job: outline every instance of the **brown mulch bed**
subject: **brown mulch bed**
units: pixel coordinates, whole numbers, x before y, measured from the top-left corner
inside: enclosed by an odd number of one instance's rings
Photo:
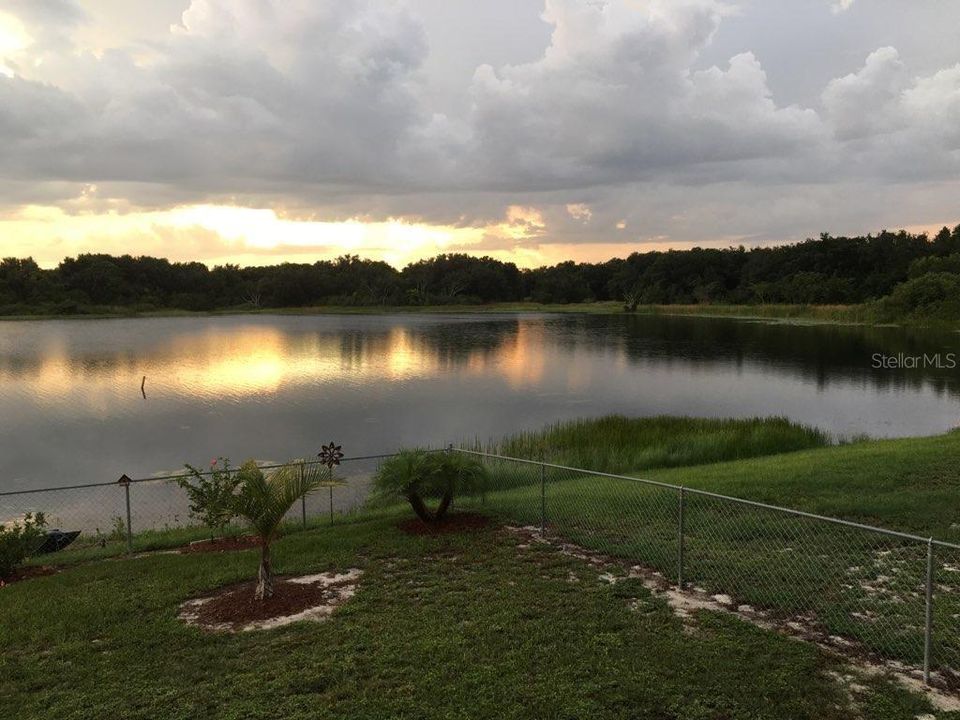
[[[186,554],[194,553],[220,552],[252,549],[250,548],[260,547],[260,539],[256,536],[242,536],[236,537],[219,538],[208,540],[194,542],[180,549],[180,553]]]
[[[234,629],[238,629],[252,622],[272,620],[279,617],[291,615],[335,601],[338,595],[336,585],[292,583],[284,579],[274,577],[274,595],[261,601],[254,600],[255,582],[246,582],[227,589],[213,599],[195,608],[195,613],[198,624],[205,626],[227,625]]]
[[[400,530],[411,535],[438,535],[479,530],[485,528],[491,524],[491,518],[475,513],[464,512],[449,515],[439,522],[427,523],[418,518],[403,521],[397,524]]]
[[[57,568],[50,566],[28,566],[26,567],[21,567],[16,570],[10,575],[0,578],[0,588],[14,583],[19,582],[33,578],[51,575],[58,572]]]

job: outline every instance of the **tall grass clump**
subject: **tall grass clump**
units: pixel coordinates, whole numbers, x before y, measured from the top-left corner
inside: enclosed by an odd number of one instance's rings
[[[537,460],[598,471],[617,473],[647,469],[697,465],[769,455],[825,446],[833,443],[828,435],[814,428],[793,423],[785,418],[718,419],[664,416],[637,418],[612,415],[595,419],[583,419],[553,424],[543,430],[519,433],[492,445],[489,449],[497,454]]]

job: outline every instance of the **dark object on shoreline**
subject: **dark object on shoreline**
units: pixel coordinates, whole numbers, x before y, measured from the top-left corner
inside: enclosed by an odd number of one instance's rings
[[[141,392],[144,399],[146,399],[145,386],[146,377],[145,374],[142,378],[141,387]]]
[[[58,529],[54,529],[47,533],[42,543],[35,552],[36,555],[53,553],[62,550],[71,544],[79,535],[80,531],[63,532]]]

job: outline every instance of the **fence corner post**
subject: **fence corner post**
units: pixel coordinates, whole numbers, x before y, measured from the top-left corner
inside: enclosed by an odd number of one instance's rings
[[[925,602],[924,660],[923,675],[925,685],[930,685],[930,672],[932,652],[933,609],[935,569],[934,564],[934,539],[930,538],[927,544],[927,556]]]
[[[117,482],[124,488],[125,494],[126,516],[126,529],[127,551],[129,555],[133,555],[132,524],[131,499],[130,494],[130,487],[132,480],[124,473]]]
[[[677,569],[677,585],[679,590],[683,589],[684,582],[683,578],[684,570],[684,561],[685,541],[684,522],[685,490],[682,485],[679,490],[678,525],[678,546]]]

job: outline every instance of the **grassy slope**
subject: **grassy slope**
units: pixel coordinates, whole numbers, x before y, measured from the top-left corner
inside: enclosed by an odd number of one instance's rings
[[[939,436],[864,442],[711,465],[650,471],[636,474],[669,483],[688,486],[904,531],[960,543],[960,430]]]
[[[822,432],[775,418],[730,420],[671,417],[630,418],[610,416],[555,424],[539,432],[518,433],[491,446],[499,454],[640,477],[710,491],[960,543],[960,430],[937,436],[886,440],[866,440],[834,446]],[[536,467],[514,469],[512,478],[500,473],[499,487],[538,482]]]
[[[396,531],[391,517],[291,535],[278,542],[274,561],[281,572],[298,573],[360,566],[366,571],[359,593],[326,624],[301,624],[276,631],[229,636],[205,634],[182,626],[175,618],[178,603],[212,588],[254,575],[256,552],[200,556],[158,555],[140,559],[97,562],[0,590],[0,688],[5,718],[191,718],[559,718],[770,719],[911,718],[929,710],[925,702],[880,679],[861,680],[868,688],[852,701],[827,672],[843,669],[816,649],[712,613],[698,613],[695,632],[686,632],[666,607],[634,583],[611,586],[598,581],[597,570],[542,546],[518,549],[516,539],[499,531],[435,538],[411,538]]]
[[[710,590],[780,614],[813,613],[832,633],[858,639],[883,656],[919,664],[923,651],[925,544],[913,542],[688,494],[685,509],[685,578]],[[662,482],[696,488],[960,543],[960,431],[936,437],[863,442],[697,466],[649,469],[633,474]],[[586,546],[653,566],[673,580],[677,575],[679,493],[675,490],[565,471],[548,471],[545,501],[547,522],[555,532]],[[934,661],[960,668],[960,551],[938,548],[936,582],[941,586],[934,604],[934,623],[939,632]],[[486,505],[521,522],[539,524],[541,501],[537,466],[494,465],[495,486],[504,490],[487,494]],[[555,447],[553,453],[570,455],[572,448]]]

